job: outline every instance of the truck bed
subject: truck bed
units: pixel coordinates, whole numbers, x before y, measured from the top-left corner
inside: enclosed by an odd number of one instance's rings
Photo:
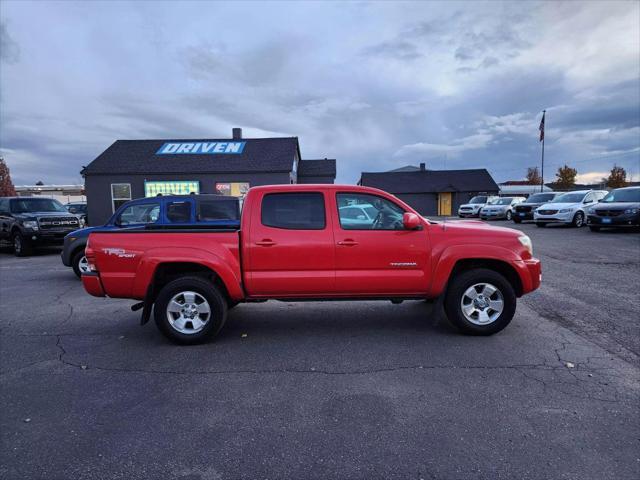
[[[241,273],[239,239],[240,231],[233,229],[183,229],[125,230],[109,232],[97,232],[90,235],[89,244],[99,275],[100,288],[114,298],[126,298],[143,299],[159,264],[182,263],[204,265],[219,273],[222,278],[227,277],[233,285],[241,285]],[[228,292],[235,297],[242,298],[242,292]]]

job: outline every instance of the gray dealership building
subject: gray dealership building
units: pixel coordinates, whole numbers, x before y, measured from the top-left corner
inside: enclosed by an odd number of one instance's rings
[[[132,199],[163,194],[216,193],[242,197],[250,187],[262,185],[300,183],[334,183],[336,174],[336,161],[332,159],[302,160],[297,137],[272,138],[243,138],[241,129],[235,127],[231,138],[219,139],[117,140],[80,172],[85,177],[85,188],[88,206],[88,217],[91,225],[103,224],[121,204]]]

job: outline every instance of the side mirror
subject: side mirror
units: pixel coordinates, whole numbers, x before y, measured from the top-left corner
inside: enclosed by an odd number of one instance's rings
[[[69,213],[74,214],[76,214],[77,213],[77,209],[75,207],[71,207],[70,209],[69,207]]]
[[[421,222],[419,217],[415,214],[410,212],[405,212],[403,215],[403,225],[405,229],[409,230],[413,230],[417,229],[421,226]]]

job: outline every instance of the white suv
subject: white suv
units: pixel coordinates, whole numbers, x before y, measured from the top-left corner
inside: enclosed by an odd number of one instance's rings
[[[557,197],[551,202],[538,207],[534,212],[534,221],[538,227],[544,227],[550,223],[558,223],[580,227],[584,225],[586,217],[586,211],[590,206],[594,205],[608,193],[607,191],[595,190],[584,190],[578,191],[568,192]]]
[[[498,198],[497,196],[490,196],[482,195],[480,196],[473,196],[468,203],[460,205],[458,212],[458,216],[462,218],[469,217],[478,217],[481,208],[488,204],[490,204]]]

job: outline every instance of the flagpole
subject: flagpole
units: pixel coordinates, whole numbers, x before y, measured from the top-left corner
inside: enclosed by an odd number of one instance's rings
[[[544,190],[544,148],[545,140],[544,129],[546,129],[546,123],[543,127],[542,144],[541,165],[541,192],[545,191]],[[547,110],[543,110],[543,118],[546,122],[545,116]]]

